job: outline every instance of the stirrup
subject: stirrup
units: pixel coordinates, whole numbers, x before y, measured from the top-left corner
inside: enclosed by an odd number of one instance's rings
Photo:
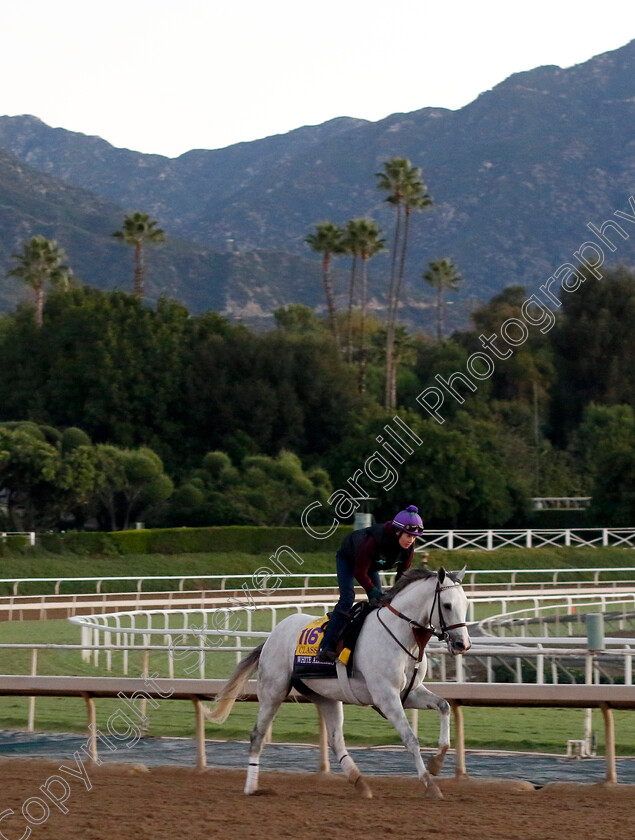
[[[316,655],[317,661],[332,663],[336,661],[338,657],[337,651],[330,649],[326,648],[324,649],[319,649]]]

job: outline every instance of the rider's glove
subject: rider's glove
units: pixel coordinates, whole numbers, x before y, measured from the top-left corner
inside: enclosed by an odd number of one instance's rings
[[[368,592],[368,598],[370,603],[378,602],[382,599],[383,595],[382,590],[376,587]]]

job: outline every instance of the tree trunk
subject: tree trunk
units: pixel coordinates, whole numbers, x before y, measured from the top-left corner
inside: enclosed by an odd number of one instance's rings
[[[394,340],[394,328],[391,322],[387,325],[386,346],[386,371],[385,394],[385,407],[389,410],[392,406],[392,389],[391,387],[392,379]]]
[[[354,253],[349,290],[349,296],[347,320],[347,359],[350,364],[352,361],[353,353],[352,330],[352,315],[354,294],[356,274],[357,254]]]
[[[330,255],[325,252],[323,259],[323,280],[325,291],[330,326],[338,351],[340,346],[339,341],[339,337],[337,328],[336,313],[332,289],[331,287],[329,270],[330,264]]]
[[[367,302],[367,259],[362,253],[362,281],[361,304],[359,347],[359,393],[365,393],[366,387],[366,376],[367,354],[366,347],[365,326]]]
[[[399,261],[399,269],[393,293],[393,302],[390,323],[390,340],[387,333],[387,391],[386,408],[392,409],[396,408],[396,364],[394,350],[394,338],[399,301],[403,278],[407,245],[410,212],[410,208],[406,205],[403,235],[401,241],[401,245]],[[390,363],[388,363],[388,341],[390,341]]]
[[[396,400],[397,380],[398,358],[393,354],[393,360],[391,374],[391,408],[396,408],[397,398]]]
[[[410,208],[406,205],[405,212],[404,229],[402,238],[398,277],[394,297],[393,324],[396,323],[397,313],[403,279],[407,246],[409,228]]]
[[[43,308],[45,300],[45,292],[43,284],[42,284],[35,287],[35,303],[36,305],[35,320],[37,327],[42,327],[43,323]]]
[[[445,290],[442,289],[441,294],[441,308],[442,320],[441,339],[446,335],[446,307]]]
[[[391,408],[391,379],[392,363],[394,340],[394,323],[393,316],[395,292],[395,287],[397,271],[397,258],[401,229],[401,204],[397,204],[397,215],[391,267],[391,273],[387,311],[388,317],[387,321],[386,342],[386,364],[385,387],[385,408]]]
[[[144,279],[145,269],[144,264],[143,245],[139,240],[135,246],[135,260],[134,283],[134,294],[137,299],[142,300],[144,296]]]

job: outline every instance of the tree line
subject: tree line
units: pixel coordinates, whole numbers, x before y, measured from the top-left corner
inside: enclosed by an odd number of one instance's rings
[[[351,341],[366,340],[366,389],[360,394],[358,372],[334,339],[329,316],[324,319],[298,303],[276,311],[276,328],[258,334],[213,312],[193,316],[177,301],[161,300],[152,308],[134,294],[64,284],[51,287],[38,325],[29,303],[0,319],[0,479],[6,516],[15,523],[41,528],[93,519],[102,527],[120,529],[138,517],[157,525],[242,523],[291,525],[309,502],[320,500],[328,522],[328,499],[366,461],[395,411],[385,409],[386,323],[375,316],[351,313]],[[635,277],[620,267],[600,279],[588,279],[574,295],[566,296],[549,333],[536,332],[463,404],[448,405],[449,416],[442,426],[417,410],[416,397],[434,375],[451,376],[479,346],[478,335],[519,314],[526,291],[510,286],[473,313],[473,326],[444,339],[412,333],[396,324],[394,351],[400,359],[395,381],[399,414],[425,443],[396,468],[400,479],[389,491],[374,485],[370,506],[379,517],[413,498],[421,506],[429,526],[497,526],[527,523],[532,495],[593,495],[595,517],[604,524],[630,524],[635,500],[635,347],[629,326],[635,313]],[[341,336],[349,329],[349,314],[335,313]]]

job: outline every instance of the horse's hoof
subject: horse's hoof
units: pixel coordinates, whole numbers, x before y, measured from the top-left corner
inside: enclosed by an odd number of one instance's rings
[[[425,794],[427,798],[436,799],[444,799],[443,795],[439,787],[435,783],[430,783],[427,787]]]
[[[372,792],[366,782],[364,778],[360,775],[354,783],[354,786],[357,792],[362,798],[371,799],[372,797]]]
[[[427,767],[429,773],[436,776],[440,774],[443,764],[444,758],[441,756],[433,755],[428,758]]]

